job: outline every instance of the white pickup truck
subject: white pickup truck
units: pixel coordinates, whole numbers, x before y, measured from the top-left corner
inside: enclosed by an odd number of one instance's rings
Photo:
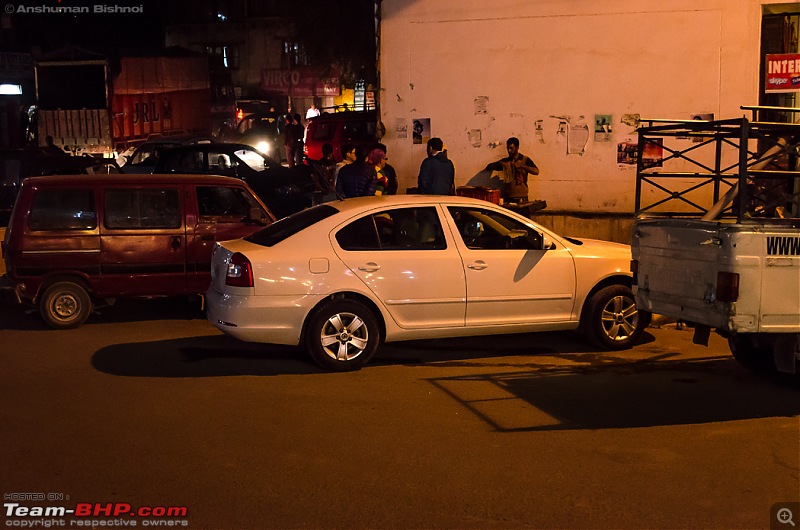
[[[632,236],[634,291],[638,308],[682,321],[695,328],[695,342],[706,345],[711,328],[727,338],[734,357],[749,368],[773,369],[797,374],[800,355],[800,171],[796,170],[800,125],[770,121],[758,122],[745,119],[701,122],[654,120],[640,130],[639,153],[646,153],[648,144],[658,144],[662,156],[638,161],[637,184],[637,215]],[[759,112],[786,113],[786,109],[767,107],[743,107]],[[715,152],[709,161],[698,152],[704,142]],[[684,171],[688,166],[702,171]],[[707,208],[703,208],[701,199],[706,199]],[[735,160],[726,166],[725,158]],[[706,185],[705,194],[698,191]]]

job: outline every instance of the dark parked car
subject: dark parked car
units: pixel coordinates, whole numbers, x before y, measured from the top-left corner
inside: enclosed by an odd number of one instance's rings
[[[308,167],[290,169],[282,166],[279,162],[248,145],[228,143],[217,144],[195,145],[176,148],[166,153],[157,164],[155,170],[156,174],[174,173],[187,174],[210,174],[236,177],[245,181],[278,218],[292,214],[310,206],[315,186]]]
[[[213,142],[213,138],[201,135],[177,135],[173,136],[160,136],[151,138],[136,148],[132,154],[128,157],[126,162],[122,167],[122,172],[129,174],[146,174],[153,173],[157,162],[165,152],[180,146],[199,144],[209,144]]]
[[[255,148],[262,153],[281,161],[283,147],[282,142],[283,123],[284,117],[274,113],[257,113],[244,116],[233,131],[229,132],[217,140],[227,142],[245,144]]]

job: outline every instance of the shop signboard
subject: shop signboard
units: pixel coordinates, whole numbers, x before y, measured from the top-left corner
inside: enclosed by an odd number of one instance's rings
[[[800,54],[796,53],[788,54],[767,54],[765,62],[766,67],[765,84],[765,93],[778,93],[795,92],[800,91]]]
[[[333,74],[326,76],[321,70],[310,68],[297,68],[295,69],[262,69],[261,74],[261,89],[267,93],[299,97],[326,96],[335,96],[340,95],[340,83],[337,75]]]
[[[354,97],[354,106],[356,110],[366,110],[365,105],[365,100],[366,84],[364,80],[357,80],[355,84]]]

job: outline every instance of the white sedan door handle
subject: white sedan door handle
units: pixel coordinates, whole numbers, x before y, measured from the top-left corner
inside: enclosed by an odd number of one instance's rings
[[[483,270],[487,268],[489,266],[482,260],[478,260],[473,263],[466,266],[469,268],[475,270]]]
[[[366,272],[375,272],[379,270],[380,266],[377,264],[373,262],[369,262],[364,265],[358,267],[359,270]]]

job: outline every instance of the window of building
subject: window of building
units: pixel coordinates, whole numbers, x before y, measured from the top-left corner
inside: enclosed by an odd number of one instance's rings
[[[294,68],[300,66],[309,66],[309,61],[302,43],[295,41],[284,41],[283,43],[281,61],[282,68]]]
[[[239,47],[234,45],[214,44],[205,46],[205,53],[212,57],[212,60],[216,60],[224,67],[230,69],[239,69]]]

